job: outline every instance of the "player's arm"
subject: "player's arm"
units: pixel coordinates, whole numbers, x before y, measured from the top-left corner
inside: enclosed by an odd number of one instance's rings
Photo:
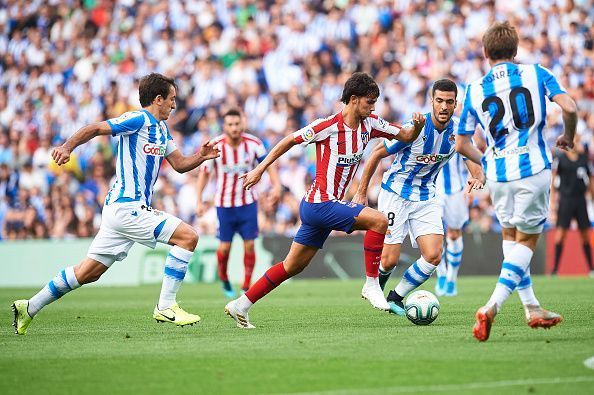
[[[272,165],[268,167],[267,171],[270,177],[270,180],[272,185],[272,189],[270,193],[270,199],[273,204],[277,202],[280,198],[282,190],[282,188],[278,171],[276,164],[272,164]]]
[[[203,215],[205,211],[205,206],[203,203],[203,199],[202,197],[204,189],[208,182],[209,181],[211,172],[206,168],[202,169],[201,168],[197,179],[196,186],[197,197],[196,214],[199,216]]]
[[[412,124],[403,126],[395,137],[395,139],[404,143],[411,143],[416,140],[419,135],[423,129],[425,125],[426,120],[424,115],[415,111],[412,116]]]
[[[553,96],[552,101],[559,105],[562,109],[565,133],[558,137],[556,143],[557,147],[565,150],[573,148],[574,144],[574,139],[576,131],[577,121],[577,106],[574,100],[566,93],[560,93]]]
[[[385,144],[381,143],[376,146],[367,161],[365,165],[358,189],[352,199],[352,202],[365,205],[368,203],[367,194],[368,187],[372,177],[376,170],[381,160],[391,155],[386,148]]]
[[[51,155],[54,161],[59,165],[67,163],[70,159],[70,155],[75,148],[85,143],[98,136],[112,134],[112,129],[106,121],[86,125],[80,129],[69,138],[60,146],[53,149]]]
[[[558,187],[560,182],[558,170],[559,160],[556,155],[552,162],[551,173],[550,199],[549,208],[550,212],[556,212],[557,208]]]
[[[472,139],[472,135],[466,134],[458,134],[456,137],[456,151],[465,157],[479,166],[481,166],[482,153],[473,143]]]
[[[244,175],[240,176],[240,178],[244,178],[244,189],[249,190],[253,186],[259,182],[264,171],[266,171],[276,160],[290,149],[297,144],[293,134],[289,134],[280,141],[275,146],[266,157],[263,161],[258,164],[254,169]]]
[[[486,179],[481,165],[479,165],[469,160],[464,161],[464,162],[470,174],[470,178],[468,179],[466,188],[465,193],[471,193],[472,190],[477,189],[483,189]]]
[[[220,152],[214,141],[208,141],[203,143],[198,153],[189,156],[185,156],[177,149],[170,153],[166,158],[170,165],[179,173],[184,173],[197,167],[205,161],[208,160],[217,158],[219,156]]]

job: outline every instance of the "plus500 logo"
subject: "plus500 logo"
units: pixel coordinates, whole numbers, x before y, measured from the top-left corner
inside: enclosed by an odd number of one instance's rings
[[[426,164],[433,163],[438,163],[444,161],[448,159],[450,155],[434,154],[428,154],[424,155],[417,155],[414,160],[418,163],[422,163]]]
[[[148,155],[157,156],[164,156],[166,150],[165,146],[164,146],[148,143],[143,146],[143,152]]]
[[[337,166],[350,166],[358,163],[361,159],[363,155],[361,152],[361,154],[343,155],[338,156]]]

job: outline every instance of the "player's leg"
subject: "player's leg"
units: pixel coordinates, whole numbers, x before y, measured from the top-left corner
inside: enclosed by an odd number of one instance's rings
[[[259,300],[265,296],[287,279],[294,276],[302,271],[312,260],[319,248],[317,247],[304,245],[294,241],[288,254],[285,260],[274,265],[242,295],[237,299],[230,302],[225,306],[225,312],[235,320],[239,328],[249,329],[256,328],[250,323],[248,313],[250,308]],[[331,233],[328,231],[324,239]]]
[[[389,306],[385,299],[384,294],[379,282],[379,276],[380,264],[385,237],[388,226],[388,220],[384,214],[377,210],[367,207],[360,211],[350,229],[349,232],[356,230],[366,230],[363,243],[366,274],[366,281],[362,289],[362,297],[370,302],[373,307],[383,310],[389,310]],[[387,270],[394,270],[392,267]]]
[[[247,291],[251,284],[252,274],[256,263],[255,246],[254,240],[257,238],[259,232],[258,225],[258,214],[257,203],[255,202],[248,205],[241,207],[241,222],[240,220],[238,231],[244,241],[244,279],[242,287],[243,292]]]
[[[446,254],[442,254],[442,258],[440,263],[437,267],[435,272],[437,277],[436,282],[435,288],[435,292],[437,296],[444,296],[446,293],[446,286],[447,280],[448,266],[447,262],[445,258]]]
[[[401,248],[401,242],[392,242],[391,235],[386,237],[383,248],[381,257],[381,261],[379,271],[379,283],[382,290],[384,290],[387,282],[390,276],[397,266],[400,258]]]
[[[463,252],[463,243],[462,230],[458,229],[448,228],[446,232],[446,256],[448,264],[447,268],[446,296],[453,296],[457,295],[457,278]]]
[[[557,220],[554,238],[555,246],[554,265],[551,274],[556,275],[558,271],[560,260],[562,253],[567,230],[570,227],[571,221],[574,215],[574,203],[570,200],[560,197],[560,199],[557,211]]]
[[[590,231],[590,223],[588,214],[587,209],[587,203],[585,197],[582,196],[576,199],[578,202],[576,206],[576,219],[578,224],[578,228],[580,233],[580,237],[582,242],[582,247],[588,266],[590,272],[590,276],[594,275],[594,270],[592,260],[591,247],[589,243]]]
[[[113,262],[113,260],[106,265],[93,259],[87,257],[76,266],[70,266],[63,269],[36,294],[30,300],[18,300],[13,303],[12,307],[14,314],[14,320],[13,324],[16,334],[24,335],[33,317],[43,308],[49,304],[59,299],[66,294],[76,289],[85,284],[97,281]]]
[[[226,298],[234,298],[236,295],[229,281],[227,271],[228,263],[231,247],[232,240],[236,230],[235,219],[236,208],[231,208],[217,207],[217,214],[219,225],[217,232],[217,236],[220,242],[217,252],[217,258],[218,276],[222,283],[222,291]]]
[[[168,322],[173,323],[179,326],[190,325],[200,321],[200,316],[188,313],[179,306],[175,299],[187,272],[189,262],[192,257],[198,241],[198,236],[193,227],[172,216],[168,215],[160,224],[164,224],[158,232],[155,228],[156,241],[165,242],[173,246],[166,257],[163,281],[158,303],[155,307],[153,317],[159,322]]]
[[[441,261],[442,256],[443,234],[425,234],[417,236],[415,240],[421,251],[421,257],[408,268],[404,273],[401,280],[393,290],[389,293],[387,299],[390,304],[392,312],[400,315],[404,315],[403,299],[411,292],[429,279]]]

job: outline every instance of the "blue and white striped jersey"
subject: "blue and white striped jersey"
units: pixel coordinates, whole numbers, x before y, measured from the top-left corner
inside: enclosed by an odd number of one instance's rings
[[[551,167],[552,157],[542,133],[546,119],[546,109],[545,96],[552,100],[553,96],[566,92],[549,70],[539,65],[527,65],[504,62],[496,65],[482,78],[467,85],[458,134],[474,134],[477,121],[486,132],[488,147],[482,160],[487,179],[494,181],[503,182],[526,178]]]
[[[435,197],[435,180],[440,170],[455,152],[455,131],[459,121],[453,117],[443,131],[438,131],[433,125],[430,113],[425,114],[426,121],[425,126],[415,141],[407,144],[395,140],[383,142],[388,153],[396,155],[390,168],[383,176],[381,188],[396,193],[403,198],[412,201],[425,201]],[[402,127],[412,125],[412,121],[408,120]]]
[[[139,201],[150,206],[153,193],[153,188],[163,159],[177,149],[165,121],[159,121],[146,110],[127,112],[118,117],[106,121],[111,126],[113,136],[119,136],[116,166],[116,181],[108,193],[105,203]]]
[[[466,185],[468,178],[468,173],[463,156],[455,152],[450,159],[446,163],[438,174],[435,184],[436,184],[436,190],[437,194],[443,196],[455,194],[463,190]]]

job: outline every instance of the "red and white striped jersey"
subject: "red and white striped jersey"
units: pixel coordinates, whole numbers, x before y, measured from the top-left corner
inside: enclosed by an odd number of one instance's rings
[[[239,179],[240,176],[252,170],[260,162],[266,157],[267,152],[261,140],[250,134],[242,132],[240,144],[234,149],[226,140],[226,136],[222,135],[217,137],[213,140],[220,151],[220,156],[213,160],[205,161],[203,170],[209,172],[214,170],[217,178],[216,186],[215,207],[237,207],[253,203],[257,199],[253,188],[246,191],[243,187],[243,180]]]
[[[394,139],[401,129],[399,125],[389,123],[373,114],[362,121],[357,129],[352,129],[344,123],[342,111],[330,117],[316,120],[307,126],[293,133],[294,140],[298,143],[316,143],[316,174],[315,179],[304,198],[307,202],[318,203],[333,200],[342,200],[352,181],[363,155],[364,150],[371,139],[376,138]]]

